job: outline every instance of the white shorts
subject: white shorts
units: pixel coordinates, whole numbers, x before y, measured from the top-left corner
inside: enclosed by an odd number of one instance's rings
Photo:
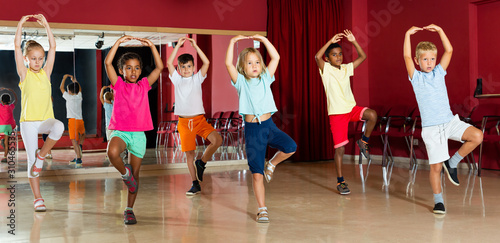
[[[460,120],[458,115],[456,115],[450,122],[438,125],[426,127],[422,128],[422,138],[425,144],[429,160],[429,164],[435,164],[443,162],[449,159],[448,140],[449,139],[457,141],[462,142],[462,137],[466,129],[471,126],[471,125]]]

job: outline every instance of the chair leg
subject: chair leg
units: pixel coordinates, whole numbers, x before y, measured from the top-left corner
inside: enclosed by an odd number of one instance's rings
[[[481,175],[481,169],[482,159],[483,143],[481,143],[480,146],[480,148],[478,162],[478,169],[477,167],[478,173],[479,178]]]

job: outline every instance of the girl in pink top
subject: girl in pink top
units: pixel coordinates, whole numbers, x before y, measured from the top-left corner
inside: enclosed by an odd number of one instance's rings
[[[2,139],[3,143],[1,144],[4,148],[4,157],[0,162],[8,162],[7,158],[9,150],[9,134],[11,134],[13,129],[17,126],[13,115],[13,111],[17,102],[17,96],[15,92],[11,89],[2,87],[0,90],[1,91],[5,90],[13,94],[16,100],[12,100],[10,95],[7,93],[1,94],[0,105],[0,135],[3,134],[4,138]]]
[[[114,130],[110,136],[110,140],[108,144],[107,154],[110,161],[119,172],[128,188],[128,196],[127,207],[124,212],[124,224],[133,224],[137,223],[133,210],[133,206],[137,195],[139,180],[139,172],[141,164],[146,148],[146,139],[144,131],[152,130],[153,126],[149,107],[148,92],[159,77],[164,67],[160,55],[155,46],[150,40],[128,36],[123,36],[116,42],[110,50],[105,60],[105,66],[107,75],[111,83],[111,87],[114,91],[114,105],[109,127],[110,130]],[[146,46],[150,47],[155,61],[156,68],[146,77],[139,79],[142,71],[142,61],[138,54],[129,52],[122,55],[118,61],[118,71],[123,77],[118,76],[113,66],[113,60],[120,44],[136,39]],[[128,164],[124,164],[120,155],[126,148],[130,153]]]

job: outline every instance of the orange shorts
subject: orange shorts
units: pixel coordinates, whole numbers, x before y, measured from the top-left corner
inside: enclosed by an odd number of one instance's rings
[[[71,118],[69,119],[68,120],[68,130],[70,139],[80,139],[80,135],[86,134],[85,133],[84,121],[80,119]]]
[[[177,128],[180,135],[181,143],[181,147],[183,152],[187,151],[191,151],[196,149],[196,134],[206,139],[209,135],[211,133],[216,130],[206,121],[205,115],[200,115],[192,118],[183,118],[179,117],[178,125]]]

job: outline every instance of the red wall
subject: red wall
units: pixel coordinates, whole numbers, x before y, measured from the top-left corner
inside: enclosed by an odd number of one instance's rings
[[[167,0],[124,1],[122,2],[114,1],[90,0],[85,1],[63,0],[29,0],[21,2],[13,1],[5,1],[9,3],[2,3],[1,20],[12,20],[17,21],[24,15],[35,13],[43,13],[50,22],[113,25],[138,26],[169,27],[207,29],[265,31],[267,16],[267,0],[261,0],[246,1],[242,0],[183,1]]]

